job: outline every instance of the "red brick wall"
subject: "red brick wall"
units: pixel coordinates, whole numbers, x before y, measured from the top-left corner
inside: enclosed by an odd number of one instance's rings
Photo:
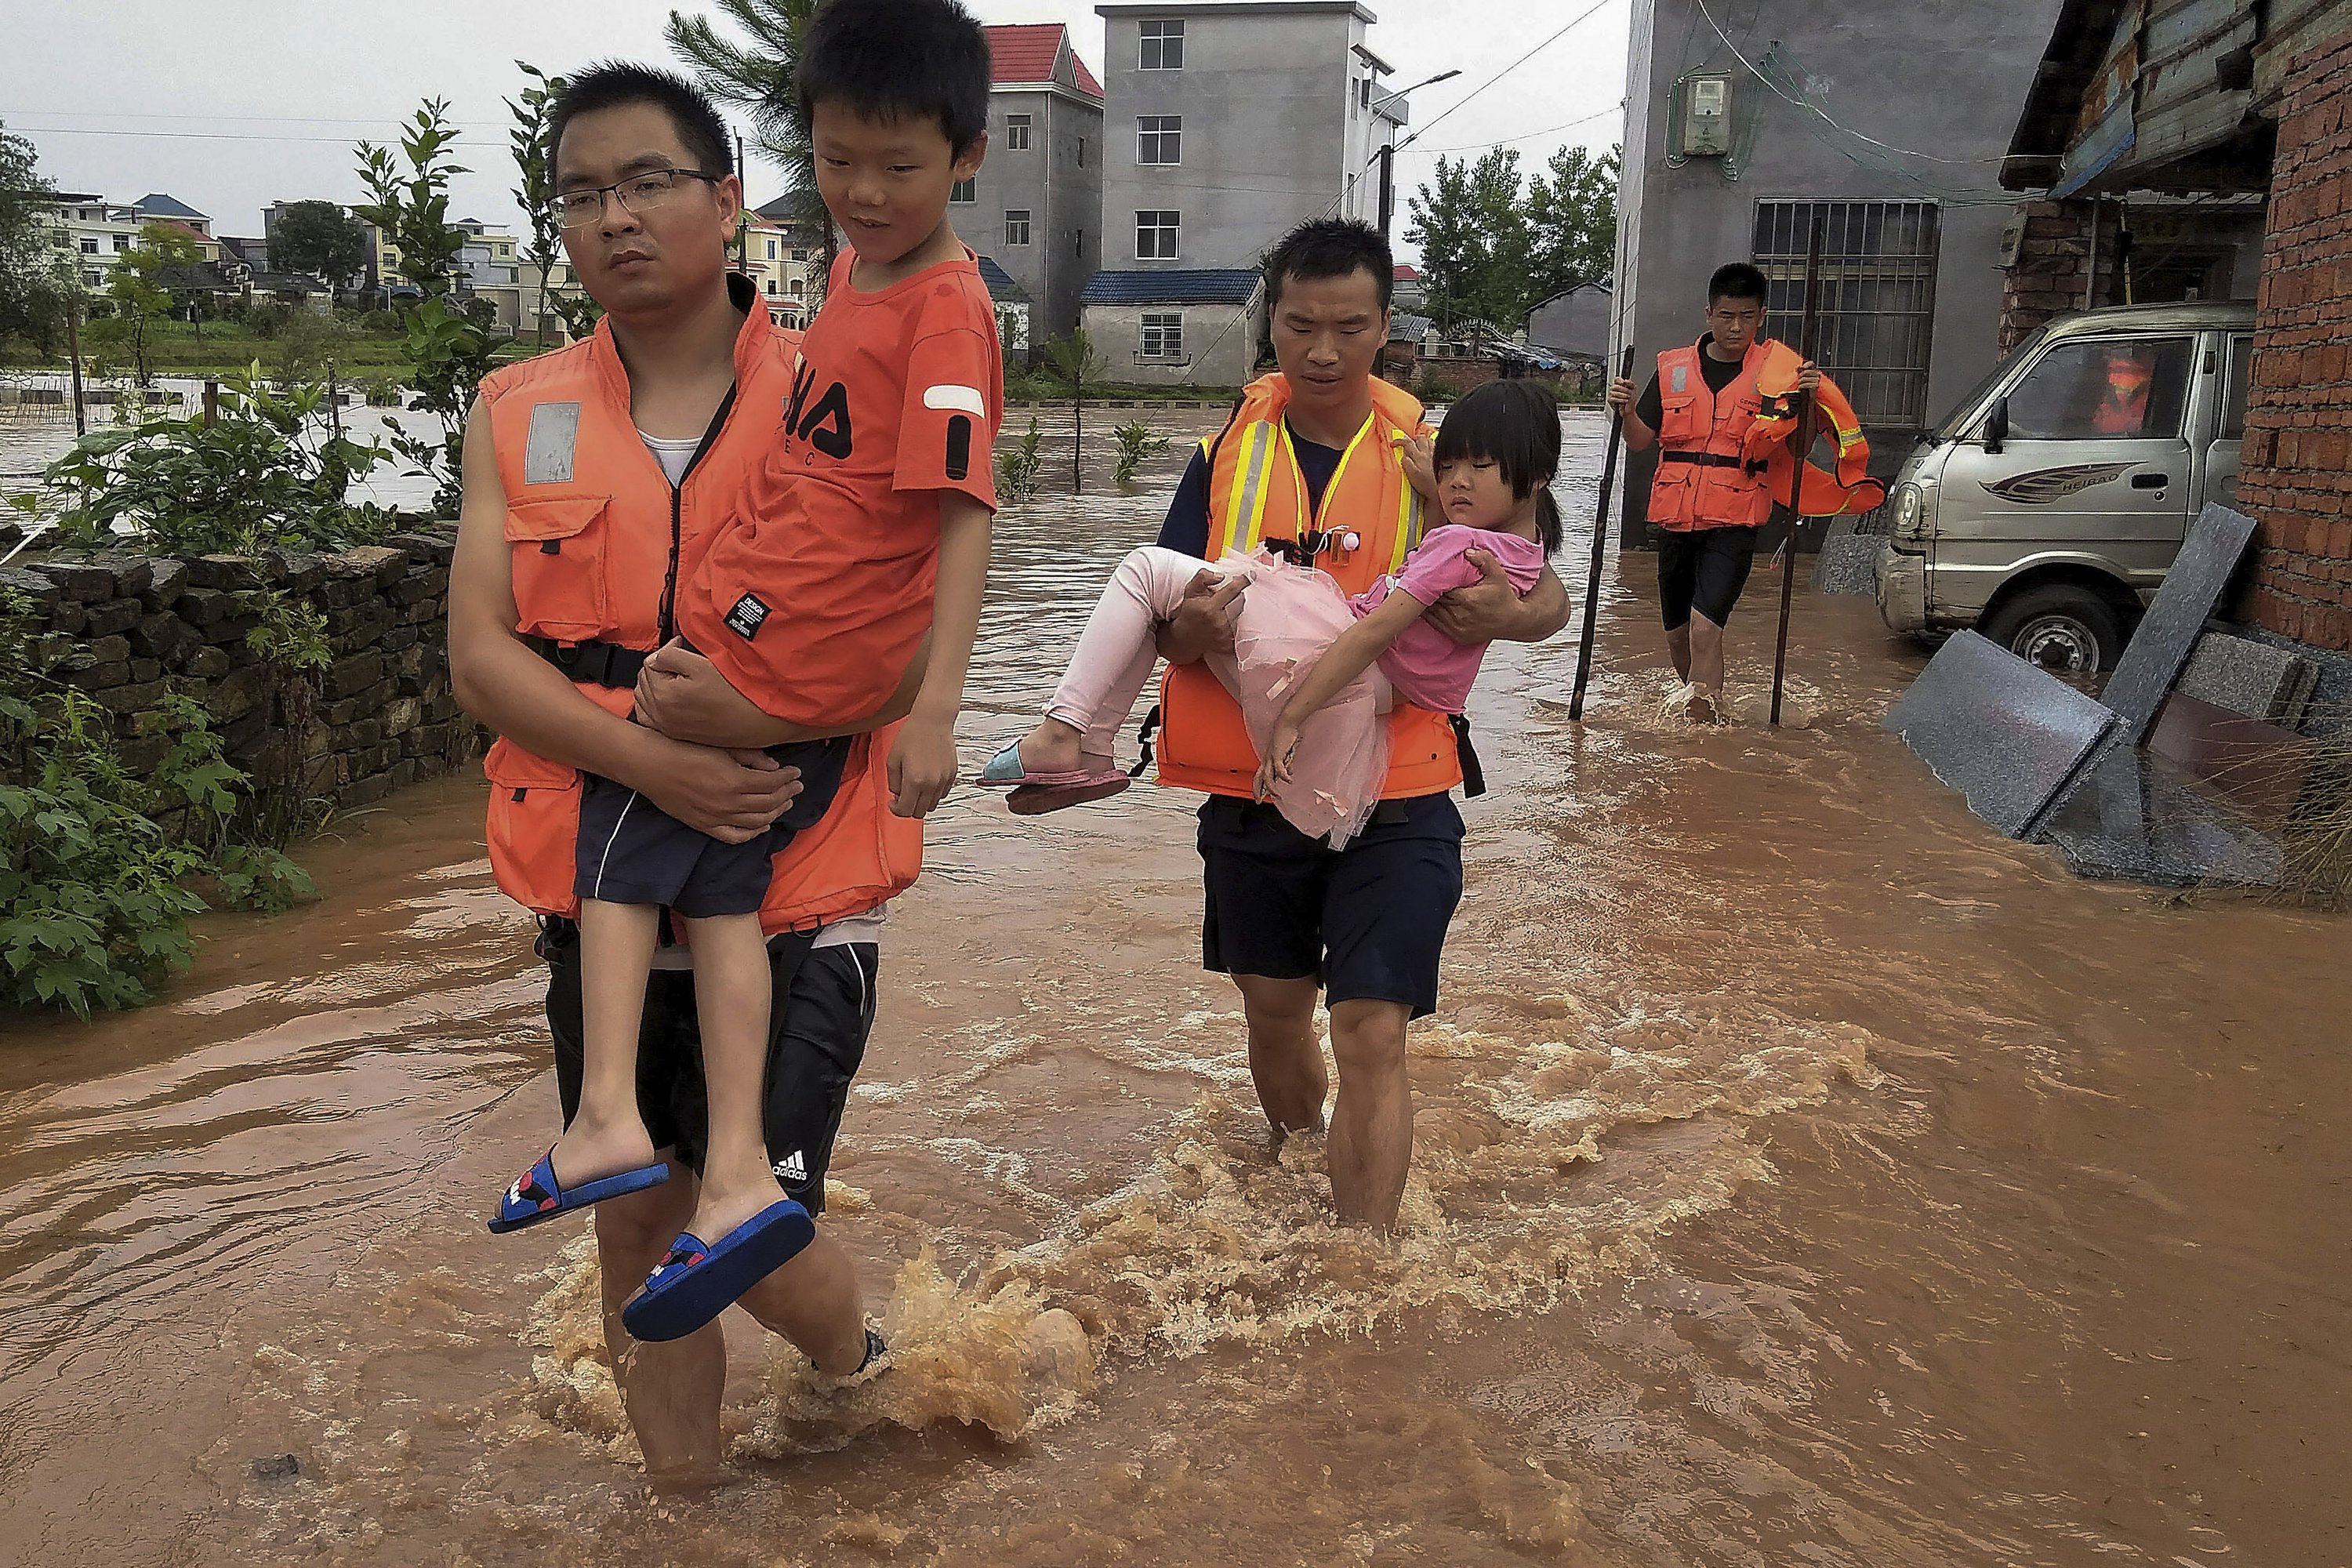
[[[2120,248],[2122,205],[2116,202],[2076,198],[2021,203],[2019,216],[2024,226],[2016,262],[2005,270],[1998,353],[2005,356],[2030,333],[2055,316],[2120,302],[2116,269]],[[2088,281],[2095,265],[2097,276],[2095,286]]]
[[[2240,506],[2260,521],[2255,568],[2238,614],[2260,626],[2318,648],[2352,651],[2352,31],[2294,60],[2282,105],[2256,321],[2256,346],[2239,495]]]

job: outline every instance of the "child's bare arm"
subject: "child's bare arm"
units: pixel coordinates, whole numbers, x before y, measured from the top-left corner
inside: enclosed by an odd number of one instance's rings
[[[928,667],[906,725],[895,743],[888,764],[894,812],[904,816],[926,816],[952,787],[958,773],[953,728],[961,701],[985,589],[992,525],[992,510],[961,491],[940,491],[940,538]]]
[[[1344,632],[1292,690],[1278,719],[1255,783],[1257,798],[1268,798],[1275,784],[1290,777],[1289,759],[1303,723],[1370,666],[1412,625],[1425,614],[1427,607],[1402,591],[1393,591],[1370,613]]]

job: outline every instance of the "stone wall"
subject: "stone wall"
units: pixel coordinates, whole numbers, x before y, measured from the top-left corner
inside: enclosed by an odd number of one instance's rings
[[[2004,358],[2027,336],[2054,317],[2119,302],[2118,267],[2121,249],[2121,204],[2086,199],[2041,199],[2022,203],[2011,221],[2022,224],[2016,260],[2004,270],[1997,352]]]
[[[0,572],[0,584],[33,600],[43,658],[113,717],[123,762],[136,774],[151,770],[171,744],[163,699],[177,691],[204,704],[232,760],[267,787],[300,780],[304,794],[348,809],[373,803],[410,784],[450,771],[478,752],[482,737],[452,695],[446,653],[446,593],[455,531],[437,530],[394,536],[383,544],[331,553],[174,559],[111,552],[23,556]],[[257,598],[268,588],[313,605],[324,615],[332,664],[299,689],[257,658],[246,640],[259,620]]]
[[[2352,650],[2352,31],[2294,60],[2281,110],[2257,315],[2252,381],[2238,493],[2240,506],[2259,520],[2256,564],[2237,614],[2261,626],[2322,650]]]

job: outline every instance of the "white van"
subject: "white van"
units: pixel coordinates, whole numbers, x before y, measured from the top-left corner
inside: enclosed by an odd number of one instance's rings
[[[2174,559],[2187,527],[2208,500],[2233,505],[2252,347],[2252,302],[2129,306],[2053,320],[2019,346],[1907,457],[1888,493],[1893,525],[1878,556],[1878,602],[1885,622],[1899,632],[1921,634],[1969,627],[2055,672],[2085,675],[2111,668]]]

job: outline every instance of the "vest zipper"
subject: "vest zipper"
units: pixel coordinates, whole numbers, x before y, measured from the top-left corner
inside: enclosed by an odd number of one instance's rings
[[[659,644],[666,644],[676,637],[675,601],[682,547],[682,490],[700,461],[720,436],[736,400],[737,385],[731,384],[676,484],[672,486],[671,538],[659,614]]]

